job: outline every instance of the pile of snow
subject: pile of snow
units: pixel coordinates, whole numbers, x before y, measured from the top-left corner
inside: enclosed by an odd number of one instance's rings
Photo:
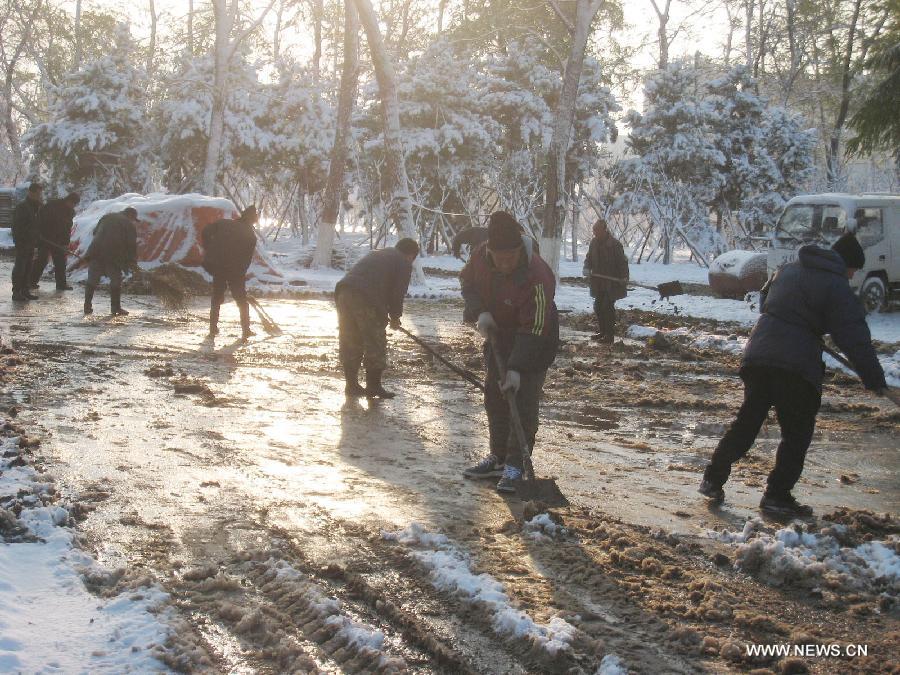
[[[71,247],[78,255],[84,255],[92,240],[95,227],[103,215],[132,207],[138,211],[138,258],[147,268],[167,263],[173,263],[190,268],[199,268],[202,262],[201,233],[205,226],[220,219],[238,217],[239,211],[230,200],[194,194],[175,195],[161,194],[144,195],[129,193],[113,199],[94,201],[75,218]],[[280,280],[282,275],[265,250],[264,243],[260,239],[249,273],[250,278]]]
[[[523,532],[528,536],[537,540],[565,537],[569,530],[554,521],[548,513],[542,513],[533,517],[530,521],[526,521],[523,526]]]
[[[0,442],[0,541],[4,542],[0,547],[0,672],[157,672],[165,668],[155,655],[161,653],[171,631],[161,620],[169,611],[160,611],[169,597],[156,586],[140,588],[140,593],[122,594],[111,599],[101,599],[89,593],[84,586],[83,578],[108,578],[112,575],[74,545],[74,532],[67,527],[69,512],[54,502],[52,479],[38,474],[19,451],[19,437],[7,437]],[[18,518],[14,514],[13,507],[21,510]]]
[[[768,279],[767,264],[767,254],[753,251],[736,250],[724,253],[715,259],[710,266],[708,276],[710,288],[717,294],[724,297],[741,298],[747,293],[760,290]]]
[[[627,670],[619,657],[613,654],[607,654],[601,661],[600,665],[595,675],[628,675],[628,670]]]
[[[465,601],[483,608],[490,614],[493,629],[500,637],[523,639],[551,655],[570,650],[572,641],[576,638],[577,629],[560,617],[555,617],[545,624],[538,623],[525,612],[513,607],[503,584],[487,573],[474,574],[469,556],[460,550],[444,535],[430,533],[416,523],[402,530],[382,533],[384,539],[420,549],[411,552],[411,557],[429,571],[432,585],[439,590],[450,593]]]
[[[855,546],[843,546],[840,541],[847,535],[847,526],[835,524],[816,532],[811,532],[803,525],[795,524],[772,532],[766,530],[762,520],[755,518],[747,521],[742,531],[709,532],[709,536],[721,542],[732,544],[736,547],[735,567],[759,577],[773,585],[823,586],[834,591],[852,591],[886,595],[895,599],[900,595],[900,537],[893,535],[884,540],[871,540]]]

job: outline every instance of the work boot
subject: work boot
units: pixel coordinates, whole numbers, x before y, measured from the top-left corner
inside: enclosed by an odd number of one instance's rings
[[[24,293],[20,291],[14,291],[12,295],[12,300],[16,302],[24,302],[28,300]]]
[[[63,284],[65,285],[58,285],[56,288],[57,291],[69,291],[74,290],[74,288],[67,284]]]
[[[806,505],[800,504],[790,493],[782,496],[766,494],[761,499],[759,507],[766,514],[777,517],[794,517],[805,518],[813,515],[813,509]]]
[[[725,498],[725,494],[722,486],[717,486],[708,480],[704,479],[698,488],[698,492],[715,503],[719,503],[723,502]]]
[[[111,314],[115,316],[125,316],[129,315],[129,312],[121,307],[121,288],[115,289],[110,288],[111,308]]]
[[[497,492],[506,493],[515,493],[517,489],[517,483],[521,480],[523,473],[521,469],[507,464],[504,468],[502,476],[496,486]]]
[[[247,339],[256,334],[250,327],[249,304],[245,301],[241,303],[238,303],[239,309],[241,328],[242,326],[242,339],[246,341]]]
[[[490,454],[485,458],[475,465],[464,470],[463,476],[469,478],[495,478],[503,475],[505,464],[494,455]]]
[[[84,315],[89,315],[93,313],[92,300],[94,295],[95,289],[90,286],[85,286],[84,311]]]
[[[359,363],[344,363],[343,366],[345,382],[345,395],[350,398],[366,396],[367,392],[365,388],[361,386],[358,379],[358,375],[360,367]]]
[[[395,393],[385,390],[382,385],[382,375],[383,371],[379,370],[366,370],[366,398],[391,399],[395,397]]]
[[[209,323],[209,336],[215,336],[219,333],[217,325],[218,323],[220,311],[220,305],[211,305]]]

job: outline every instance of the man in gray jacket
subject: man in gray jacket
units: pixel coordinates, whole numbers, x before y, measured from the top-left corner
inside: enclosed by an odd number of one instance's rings
[[[591,338],[611,345],[614,341],[616,315],[615,314],[615,301],[626,297],[627,293],[626,283],[629,278],[629,264],[622,245],[609,231],[606,221],[601,218],[596,221],[593,227],[593,236],[583,266],[583,276],[587,279],[594,302],[594,310],[600,331]]]
[[[865,262],[863,250],[853,234],[846,234],[829,250],[811,245],[800,248],[797,261],[784,266],[764,289],[761,301],[761,315],[746,345],[740,374],[745,386],[744,400],[735,421],[719,443],[705,472],[698,492],[717,502],[724,499],[723,486],[730,474],[731,466],[749,451],[771,407],[776,410],[782,438],[760,507],[763,511],[775,516],[810,516],[813,509],[797,502],[791,493],[802,472],[807,451],[812,439],[821,397],[823,373],[821,338],[828,333],[854,365],[866,388],[888,395],[885,376],[873,347],[862,304],[849,285],[849,279]]]
[[[392,248],[372,251],[354,265],[351,269],[337,284],[335,294],[339,326],[339,356],[346,380],[345,392],[348,397],[393,398],[394,394],[384,389],[381,377],[387,365],[385,328],[389,322],[392,328],[399,328],[404,302],[412,272],[412,264],[419,252],[419,246],[413,239],[403,238]],[[358,376],[362,364],[366,370],[366,388],[359,385]]]

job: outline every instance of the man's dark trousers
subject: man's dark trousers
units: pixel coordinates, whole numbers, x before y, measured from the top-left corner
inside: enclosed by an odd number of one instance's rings
[[[769,366],[745,366],[740,372],[745,385],[744,401],[733,424],[719,443],[703,478],[717,486],[723,485],[730,474],[732,464],[744,456],[753,444],[770,408],[775,408],[781,430],[782,440],[777,450],[775,466],[768,478],[766,493],[773,496],[788,496],[801,475],[807,451],[813,436],[816,417],[821,401],[821,393],[811,384],[796,373]]]
[[[484,352],[486,363],[486,374],[484,403],[488,419],[491,453],[501,461],[517,468],[522,468],[522,458],[518,441],[510,423],[509,403],[499,387],[499,373],[491,347],[487,343]],[[539,405],[547,370],[531,372],[521,372],[521,384],[516,396],[517,407],[527,442],[532,451],[539,424]]]
[[[66,285],[66,272],[67,258],[66,253],[55,247],[52,247],[47,244],[39,244],[30,277],[32,285],[37,284],[43,273],[50,259],[52,259],[54,267],[55,280],[57,289],[63,289]]]
[[[368,298],[351,288],[343,288],[338,291],[336,299],[339,327],[339,355],[342,365],[358,372],[360,365],[365,367],[367,373],[382,372],[387,368],[387,347],[385,327],[387,322]]]
[[[17,243],[15,247],[15,260],[12,275],[12,289],[13,293],[19,292],[24,294],[29,293],[32,275],[32,269],[34,257],[34,245],[30,243]]]
[[[608,294],[600,292],[594,300],[594,311],[598,321],[599,329],[599,333],[606,337],[613,338],[615,333],[615,310],[614,301]]]

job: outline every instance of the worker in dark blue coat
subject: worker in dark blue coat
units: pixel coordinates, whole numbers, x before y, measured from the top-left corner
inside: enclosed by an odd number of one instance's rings
[[[828,333],[851,361],[866,387],[881,394],[888,394],[884,373],[873,347],[862,304],[849,285],[849,280],[865,263],[864,252],[854,236],[847,233],[830,250],[809,244],[799,250],[798,260],[783,267],[768,284],[761,299],[761,315],[751,334],[745,349],[740,374],[745,386],[744,400],[735,421],[719,443],[706,470],[699,492],[716,501],[724,500],[723,486],[730,474],[731,466],[748,452],[771,408],[776,410],[782,438],[760,507],[763,512],[779,516],[810,516],[812,509],[797,502],[791,493],[802,472],[807,451],[812,439],[820,403],[824,369],[821,338]]]

